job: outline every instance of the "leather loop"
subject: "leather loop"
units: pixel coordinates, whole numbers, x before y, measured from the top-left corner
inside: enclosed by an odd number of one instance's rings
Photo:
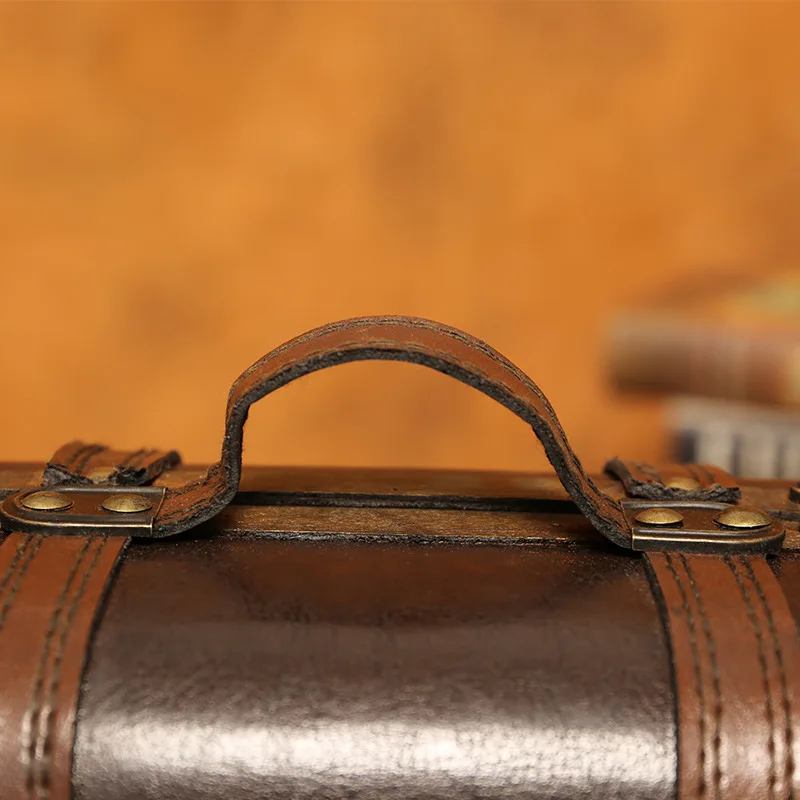
[[[697,464],[671,464],[656,466],[646,463],[616,458],[606,463],[605,468],[606,473],[618,479],[623,485],[628,496],[658,501],[674,500],[707,501],[733,503],[741,499],[741,490],[735,479],[726,471],[713,465]]]
[[[461,331],[424,319],[405,317],[365,317],[326,325],[294,339],[268,354],[243,373],[232,386],[228,402],[222,456],[203,479],[176,490],[169,490],[154,525],[154,533],[163,536],[186,530],[215,515],[233,499],[240,481],[243,428],[251,405],[282,386],[307,374],[342,363],[370,360],[392,360],[419,364],[451,376],[495,399],[532,427],[564,487],[580,510],[599,532],[618,545],[630,548],[631,531],[619,504],[599,490],[587,475],[572,450],[549,402],[539,388],[515,365],[483,342]]]
[[[135,451],[125,451],[113,450],[104,445],[72,441],[60,447],[48,461],[42,477],[42,486],[73,485],[143,486],[149,484],[165,472],[179,465],[182,460],[176,451],[161,451],[143,448]]]

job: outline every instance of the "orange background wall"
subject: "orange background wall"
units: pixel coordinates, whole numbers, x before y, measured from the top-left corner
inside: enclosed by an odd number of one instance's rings
[[[201,4],[10,4],[0,7],[0,263],[2,270],[1,457],[42,460],[66,438],[179,448],[190,462],[217,458],[227,388],[242,368],[288,337],[336,317],[389,312],[435,317],[486,338],[535,378],[552,400],[579,455],[594,470],[613,454],[657,458],[664,446],[658,403],[618,399],[607,387],[602,332],[615,310],[676,280],[690,282],[709,265],[798,264],[800,189],[800,5],[794,4]],[[250,462],[453,465],[540,469],[547,463],[524,426],[490,401],[445,378],[404,364],[352,365],[304,379],[265,401],[252,416],[245,455]]]

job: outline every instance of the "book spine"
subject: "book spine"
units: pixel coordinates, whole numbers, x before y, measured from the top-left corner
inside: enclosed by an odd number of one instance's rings
[[[610,367],[615,384],[622,389],[676,394],[688,394],[794,407],[800,406],[800,345],[794,337],[771,334],[758,336],[733,329],[705,327],[680,321],[642,316],[619,319],[611,330]]]
[[[686,397],[671,398],[667,406],[667,419],[672,438],[673,454],[678,461],[714,464],[739,477],[760,478],[800,479],[800,414],[750,405],[739,405],[728,401],[708,400]]]

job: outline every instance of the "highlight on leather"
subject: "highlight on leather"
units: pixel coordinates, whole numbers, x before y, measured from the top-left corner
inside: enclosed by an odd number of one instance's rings
[[[175,490],[168,490],[154,526],[154,534],[165,536],[183,531],[216,515],[235,497],[241,474],[243,428],[251,405],[286,384],[305,375],[342,363],[373,360],[391,360],[419,364],[452,377],[496,400],[533,428],[560,480],[578,508],[599,532],[617,545],[631,547],[631,531],[619,504],[598,489],[584,470],[570,446],[551,404],[535,383],[512,362],[480,340],[460,330],[425,319],[395,316],[355,318],[322,326],[281,345],[248,368],[234,383],[229,394],[221,458],[202,479]]]

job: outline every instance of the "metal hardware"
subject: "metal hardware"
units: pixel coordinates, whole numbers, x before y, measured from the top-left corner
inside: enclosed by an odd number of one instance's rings
[[[624,499],[622,503],[623,510],[631,526],[632,532],[632,549],[639,551],[678,551],[698,553],[738,554],[743,553],[771,553],[779,551],[785,537],[785,527],[781,522],[759,511],[751,509],[743,509],[723,503],[708,501],[689,501],[673,500],[656,502],[636,499]],[[758,515],[767,520],[756,527],[724,527],[716,521],[734,512],[738,514]],[[682,525],[653,524],[646,513],[658,511],[658,519],[667,511],[675,512],[682,517]]]
[[[638,513],[635,517],[635,521],[644,525],[648,525],[660,527],[681,525],[683,521],[683,515],[678,511],[671,508],[656,507],[646,509]]]
[[[108,511],[125,514],[136,513],[146,511],[153,507],[152,501],[143,496],[136,494],[115,494],[110,496],[102,503],[101,507]]]
[[[78,485],[80,486],[58,486],[46,492],[34,489],[28,489],[6,498],[0,507],[3,529],[11,531],[64,535],[73,534],[87,535],[92,534],[134,536],[152,536],[153,521],[162,503],[166,490],[162,487],[137,487],[134,494],[129,488]],[[61,499],[62,505],[51,510],[35,507],[37,495],[55,495]]]
[[[715,518],[716,523],[726,528],[735,529],[754,529],[766,527],[773,521],[772,517],[764,512],[756,509],[749,509],[733,507],[724,511]]]
[[[62,493],[54,491],[36,491],[23,497],[22,504],[27,510],[33,510],[51,512],[68,509],[73,503],[70,499]]]
[[[107,467],[98,467],[90,471],[86,476],[94,484],[104,484],[115,471],[115,467],[105,466]]]
[[[681,476],[678,476],[667,479],[664,484],[664,485],[669,488],[687,491],[696,491],[702,488],[701,484],[693,478]]]

